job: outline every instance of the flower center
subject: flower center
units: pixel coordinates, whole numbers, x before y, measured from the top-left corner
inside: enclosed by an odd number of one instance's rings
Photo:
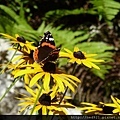
[[[25,41],[24,37],[20,36],[18,38],[17,36],[17,41],[24,43],[26,43],[26,39]]]
[[[52,105],[51,104],[51,96],[47,94],[42,94],[42,95],[39,99],[40,104],[48,106]]]
[[[86,59],[84,55],[81,51],[77,51],[79,52],[74,52],[73,55],[75,58],[82,59]]]
[[[43,67],[43,70],[46,71],[44,72],[55,73],[56,69],[56,64],[51,62],[46,62]]]
[[[35,51],[31,50],[30,51],[29,57],[32,59],[33,59],[33,52]]]

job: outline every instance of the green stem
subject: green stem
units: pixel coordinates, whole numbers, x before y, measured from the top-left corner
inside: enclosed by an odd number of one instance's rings
[[[16,53],[18,48],[18,45],[17,48],[9,61],[5,67],[6,68],[3,68],[0,72],[1,75],[7,67],[9,65]]]
[[[0,99],[0,102],[5,96],[15,84],[19,79],[15,79],[14,81],[8,88],[5,92]]]
[[[43,85],[42,85],[40,90],[39,91],[36,99],[34,105],[30,114],[31,116],[33,113],[35,108],[39,98],[43,88]]]
[[[68,86],[67,86],[64,93],[63,92],[63,97],[60,99],[59,106],[65,96],[66,93],[68,89]],[[77,64],[76,61],[73,65],[73,69],[71,74],[73,75],[75,73],[75,69]]]

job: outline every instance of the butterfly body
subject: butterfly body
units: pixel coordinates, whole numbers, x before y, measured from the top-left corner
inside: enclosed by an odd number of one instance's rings
[[[39,43],[39,47],[38,45],[37,50],[36,48],[33,54],[33,57],[35,61],[39,63],[43,63],[43,64],[49,61],[55,61],[59,56],[59,54],[60,48],[56,48],[55,44],[54,39],[49,31],[48,30],[45,34],[44,32],[44,35],[40,42]]]

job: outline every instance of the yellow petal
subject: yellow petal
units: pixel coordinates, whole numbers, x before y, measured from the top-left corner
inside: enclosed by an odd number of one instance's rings
[[[104,105],[106,106],[115,107],[117,106],[113,103],[105,103]]]
[[[74,63],[75,61],[75,59],[70,59],[69,62]]]
[[[79,48],[78,47],[74,47],[74,52],[78,52],[79,50]]]
[[[19,112],[23,112],[27,107],[27,105],[25,106],[21,109],[20,110]]]
[[[87,105],[91,106],[96,107],[97,105],[90,103],[85,102],[81,102],[81,104]]]
[[[64,82],[65,86],[69,86],[67,87],[73,91],[71,92],[75,92],[75,90],[72,84],[71,84],[66,80],[62,81]]]
[[[18,67],[26,61],[23,59],[21,59],[16,65],[15,67],[17,68]]]
[[[64,114],[67,115],[68,115],[67,109],[65,108],[61,108],[61,112],[62,110]]]
[[[64,78],[75,86],[77,87],[79,85],[67,77]]]
[[[47,111],[46,106],[42,106],[42,115],[47,115]]]
[[[98,54],[86,54],[85,52],[85,57],[88,58],[89,57],[93,57],[97,55]]]
[[[63,76],[69,77],[71,79],[78,82],[81,82],[81,80],[76,77],[72,75],[70,75],[64,74]],[[62,74],[61,73],[61,75],[62,75]]]
[[[27,84],[28,85],[30,81],[28,74],[25,74],[24,77],[25,84]]]
[[[87,110],[89,111],[85,111],[85,113],[89,113],[94,112],[99,110]]]
[[[56,85],[57,83],[59,87],[62,92],[65,90],[63,82],[59,79],[61,79],[58,75],[52,74],[51,75],[56,81]]]
[[[50,73],[45,73],[45,75],[43,81],[43,85],[45,90],[48,91],[49,91],[50,78]]]
[[[16,39],[18,37],[20,36],[17,34],[15,34]]]
[[[42,107],[42,105],[39,105],[35,107],[34,112],[35,112],[41,109]]]
[[[24,55],[20,55],[12,59],[12,62],[14,62],[19,60],[24,57],[22,56]]]
[[[25,87],[28,92],[29,93],[34,97],[36,97],[36,95],[32,89],[27,86],[25,86]]]
[[[82,61],[80,59],[76,59],[76,63],[81,64],[82,64]]]
[[[98,66],[91,62],[86,60],[91,66],[92,67],[99,70],[100,68]]]
[[[88,61],[95,62],[104,62],[104,60],[99,60],[91,58],[87,58]]]
[[[111,112],[116,113],[120,113],[119,109],[115,109]]]
[[[82,63],[86,66],[90,68],[92,68],[92,67],[89,61],[83,60],[82,59]]]
[[[59,55],[59,57],[71,58],[71,55],[67,53],[63,52],[60,52]]]
[[[30,69],[26,70],[21,70],[15,74],[14,78],[18,77],[19,76],[23,76],[21,75],[28,74],[35,73],[35,70],[33,69],[30,70]]]
[[[38,80],[41,79],[44,74],[44,72],[36,74],[31,80],[30,83],[29,87],[30,86],[31,87],[36,83],[37,83]]]
[[[33,105],[33,103],[31,102],[21,102],[23,103],[19,103],[18,106],[24,106],[27,105],[25,106]]]
[[[13,37],[9,35],[2,33],[0,33],[0,35],[3,35],[5,37],[16,41],[16,38]]]
[[[65,48],[63,49],[68,53],[72,55],[74,53],[69,50]]]
[[[118,104],[118,103],[112,95],[111,94],[111,98],[119,111],[120,113],[120,104]]]

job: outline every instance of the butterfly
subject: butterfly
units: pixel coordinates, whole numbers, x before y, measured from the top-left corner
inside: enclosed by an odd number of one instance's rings
[[[33,54],[34,61],[36,61],[38,63],[43,63],[43,64],[49,61],[56,61],[59,56],[60,48],[57,48],[55,45],[54,39],[52,35],[49,31],[48,31],[44,33],[44,35],[39,43],[39,46],[35,50]]]

